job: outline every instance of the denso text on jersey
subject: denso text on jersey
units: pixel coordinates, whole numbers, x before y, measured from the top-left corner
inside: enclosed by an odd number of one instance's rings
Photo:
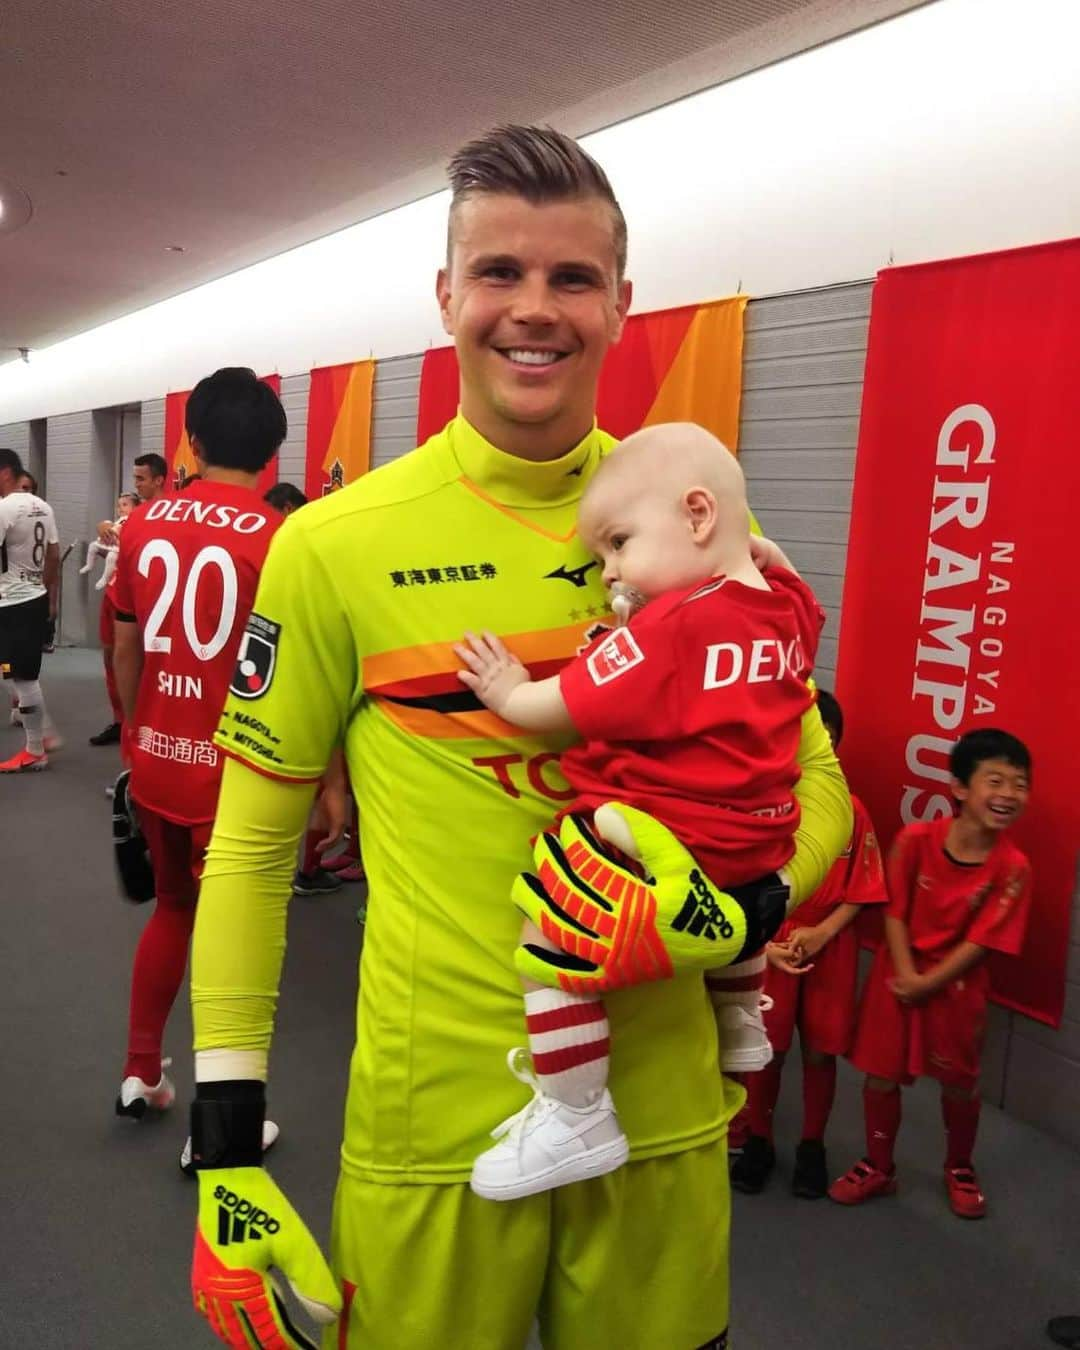
[[[146,508],[146,519],[180,523],[191,521],[213,528],[232,529],[242,534],[254,534],[266,526],[267,519],[264,515],[249,511],[242,511],[231,505],[180,498],[163,497],[153,502]]]

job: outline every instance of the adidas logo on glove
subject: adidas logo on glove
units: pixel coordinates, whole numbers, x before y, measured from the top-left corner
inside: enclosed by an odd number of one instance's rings
[[[720,938],[729,942],[734,935],[734,928],[721,910],[714,893],[699,870],[695,868],[689,874],[691,888],[682,907],[671,923],[672,928],[680,932],[685,932],[694,937],[703,937],[711,942]]]
[[[214,1197],[218,1202],[218,1244],[224,1246],[250,1240],[261,1240],[264,1236],[277,1234],[281,1224],[265,1210],[254,1206],[249,1202],[223,1186],[218,1186],[214,1192]]]

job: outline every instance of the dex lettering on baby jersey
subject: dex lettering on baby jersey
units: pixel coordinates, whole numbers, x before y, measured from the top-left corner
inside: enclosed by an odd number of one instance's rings
[[[802,679],[810,672],[799,636],[787,642],[771,638],[756,639],[747,644],[726,641],[707,646],[703,686],[705,690],[723,688],[741,681],[748,683],[762,683],[782,680],[790,674]]]

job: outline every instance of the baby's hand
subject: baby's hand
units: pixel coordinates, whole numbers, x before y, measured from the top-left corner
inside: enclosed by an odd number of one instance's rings
[[[762,536],[750,535],[750,551],[752,560],[759,570],[763,571],[772,567],[778,567],[794,572],[795,568],[778,544],[771,540]]]
[[[531,679],[529,673],[496,636],[486,631],[481,638],[467,631],[464,644],[455,644],[454,651],[469,669],[458,672],[458,678],[477,695],[486,706],[501,716],[507,717],[507,703],[514,690]]]

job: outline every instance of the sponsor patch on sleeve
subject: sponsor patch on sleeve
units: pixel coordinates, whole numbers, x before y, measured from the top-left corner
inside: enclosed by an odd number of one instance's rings
[[[594,684],[599,686],[617,678],[646,659],[629,628],[619,628],[611,633],[610,637],[599,645],[587,658],[587,667]]]
[[[252,611],[240,646],[237,662],[229,690],[239,698],[250,700],[262,697],[270,688],[275,670],[277,646],[281,630],[280,625]]]

